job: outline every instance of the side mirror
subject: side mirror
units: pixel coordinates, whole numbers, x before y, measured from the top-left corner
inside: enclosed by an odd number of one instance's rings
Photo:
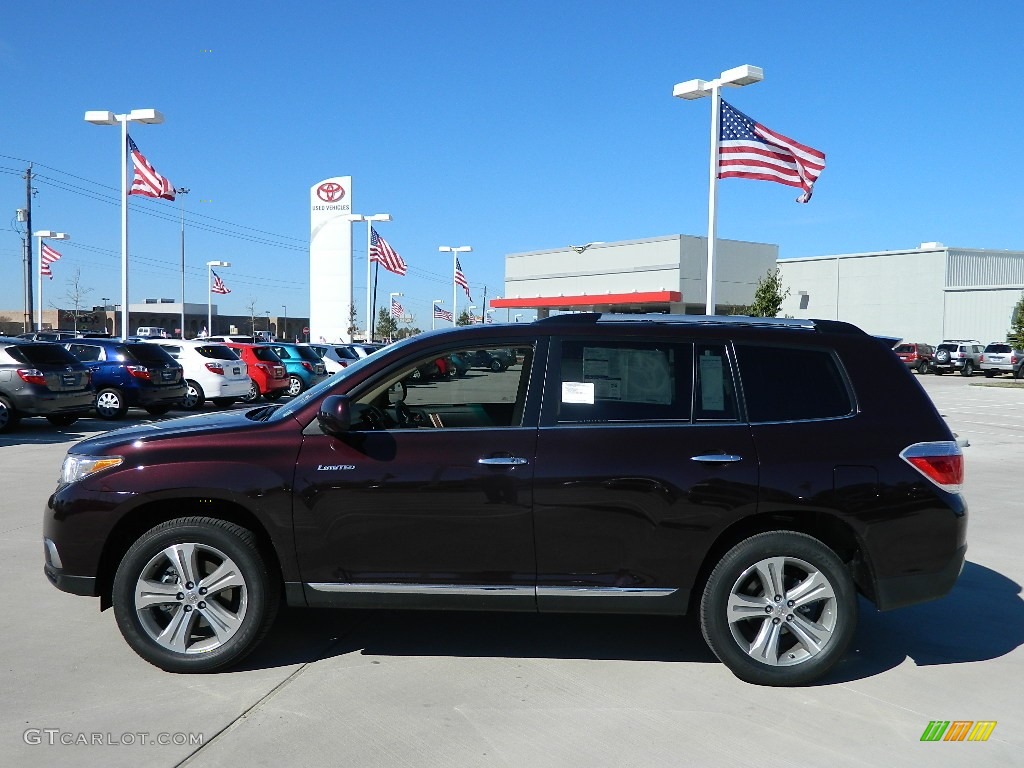
[[[344,395],[332,395],[325,398],[321,403],[317,417],[320,428],[325,434],[339,436],[349,431],[351,426],[351,403],[349,397]]]

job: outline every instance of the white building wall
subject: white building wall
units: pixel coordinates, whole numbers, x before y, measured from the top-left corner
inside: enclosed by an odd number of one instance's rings
[[[933,249],[801,259],[782,259],[778,262],[783,288],[789,288],[790,294],[783,303],[782,314],[798,318],[837,319],[857,325],[867,332],[905,338],[930,343],[941,337],[942,326],[945,253],[944,249]]]
[[[974,290],[949,290],[944,293],[945,320],[942,338],[976,339],[986,344],[993,341],[1004,341],[1011,324],[1013,308],[1021,297],[1021,289],[1000,289]]]
[[[680,235],[593,245],[577,255],[571,248],[506,255],[504,298],[523,298],[615,294],[634,292],[679,291],[682,295],[682,303],[703,312],[706,299],[706,238]],[[717,280],[717,300],[720,306],[739,306],[751,303],[757,281],[773,268],[779,254],[776,245],[719,240],[716,262]]]

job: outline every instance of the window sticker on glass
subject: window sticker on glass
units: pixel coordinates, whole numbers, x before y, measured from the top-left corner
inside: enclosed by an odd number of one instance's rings
[[[664,351],[657,350],[586,347],[583,351],[583,379],[597,384],[596,395],[598,399],[621,400],[640,403],[672,404],[674,386],[671,363]]]
[[[699,357],[701,384],[701,406],[704,411],[720,411],[725,409],[723,356],[718,355],[704,354]]]
[[[591,382],[562,382],[562,403],[590,404],[594,404],[595,400],[595,385]]]

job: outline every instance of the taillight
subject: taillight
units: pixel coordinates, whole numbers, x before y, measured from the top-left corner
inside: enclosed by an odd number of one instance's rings
[[[1015,365],[1018,361],[1018,357],[1015,355],[1011,355],[1011,360],[1010,358],[1011,365]]]
[[[151,380],[151,377],[149,369],[143,366],[128,365],[127,369],[132,377],[147,381]]]
[[[18,369],[17,373],[20,378],[27,383],[46,386],[45,374],[41,371],[37,369]]]
[[[984,361],[984,354],[981,354],[979,357],[979,363],[985,362]]]
[[[937,486],[950,493],[959,493],[964,479],[964,468],[963,455],[959,446],[953,441],[914,443],[899,454],[904,460]]]
[[[301,364],[304,369],[311,373],[314,371],[313,365],[305,361],[301,361]]]
[[[278,379],[286,378],[286,374],[285,370],[283,366],[274,366],[274,377]]]
[[[262,363],[257,363],[255,367],[260,370],[268,373],[272,370],[270,366]]]
[[[212,372],[219,375],[224,375],[224,370],[222,364],[218,363],[209,362],[205,364],[206,368]]]

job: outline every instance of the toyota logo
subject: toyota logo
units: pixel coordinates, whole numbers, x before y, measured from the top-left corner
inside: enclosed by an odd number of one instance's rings
[[[344,189],[340,184],[332,182],[325,182],[317,187],[316,194],[322,201],[330,203],[338,202],[344,197],[346,193]]]

